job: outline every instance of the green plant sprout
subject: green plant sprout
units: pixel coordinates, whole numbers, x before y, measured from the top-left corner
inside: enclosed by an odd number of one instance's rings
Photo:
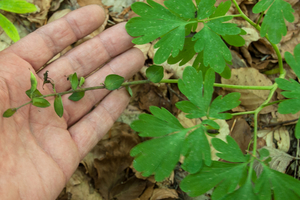
[[[24,0],[1,0],[0,3],[0,9],[6,11],[20,14],[24,14],[33,12],[37,11],[37,9],[35,5],[27,2]],[[21,39],[20,38],[19,34],[16,28],[11,21],[8,20],[5,16],[0,13],[0,25],[8,36],[15,42],[16,42]]]
[[[282,114],[295,113],[300,111],[300,84],[294,80],[286,80],[282,57],[277,46],[281,39],[287,32],[285,21],[294,22],[293,10],[290,4],[282,0],[261,0],[253,8],[253,13],[260,13],[260,17],[257,23],[253,22],[244,14],[235,0],[223,2],[216,8],[214,0],[197,0],[195,5],[192,0],[164,0],[165,7],[151,0],[147,0],[147,4],[140,2],[132,3],[132,10],[140,16],[129,20],[126,26],[127,32],[134,37],[133,44],[144,44],[160,38],[154,47],[159,49],[155,52],[154,61],[155,65],[149,67],[146,72],[147,80],[128,82],[124,82],[124,78],[115,74],[107,76],[103,84],[93,87],[83,88],[84,78],[78,78],[76,73],[70,75],[69,79],[72,90],[56,94],[54,83],[44,74],[44,83],[52,84],[54,94],[43,95],[36,89],[37,82],[33,73],[31,73],[31,88],[25,92],[31,100],[18,108],[10,108],[2,116],[10,118],[20,107],[30,104],[39,107],[47,107],[51,104],[44,98],[55,95],[54,108],[58,116],[63,117],[62,95],[71,93],[70,100],[77,101],[81,99],[87,90],[102,89],[114,90],[124,87],[132,94],[130,86],[135,84],[158,83],[175,83],[188,100],[177,102],[176,107],[185,113],[188,119],[203,118],[200,124],[185,129],[176,117],[164,108],[150,107],[151,114],[141,114],[138,119],[131,124],[131,128],[139,133],[140,137],[153,137],[153,139],[140,143],[131,150],[131,154],[134,158],[133,164],[136,170],[141,172],[146,177],[154,174],[156,181],[162,181],[172,173],[181,156],[185,156],[181,167],[190,174],[181,181],[180,188],[191,196],[200,196],[213,188],[212,200],[239,199],[248,200],[259,199],[300,199],[300,182],[290,176],[271,169],[268,165],[271,159],[266,149],[257,149],[258,114],[264,107],[279,103],[278,112]],[[241,17],[258,30],[261,36],[268,40],[277,54],[279,67],[279,77],[272,86],[249,86],[220,84],[214,83],[216,72],[225,78],[229,79],[232,74],[227,64],[231,64],[232,57],[226,43],[233,46],[240,47],[246,44],[242,36],[247,33],[233,23],[227,22],[235,17]],[[217,138],[213,138],[211,142],[214,148],[218,151],[217,156],[228,162],[212,161],[210,146],[206,136],[210,130],[219,130],[219,126],[214,120],[219,119],[228,120],[236,115],[254,114],[253,153],[244,155],[236,142],[228,135],[225,142]],[[232,113],[225,113],[240,104],[240,93],[235,92],[212,99],[214,87],[218,87],[251,90],[268,90],[269,94],[267,98],[258,108],[252,111]],[[163,68],[159,65],[166,61],[171,64],[180,62],[181,66],[191,60],[196,55],[193,65],[185,68],[181,79],[175,80],[163,80]],[[300,79],[300,43],[294,48],[294,57],[290,52],[285,52],[285,60]],[[270,102],[277,88],[284,90],[281,94],[288,99],[275,102]],[[255,159],[261,164],[263,169],[262,173],[258,177],[253,168]],[[226,15],[231,6],[232,2],[240,14]],[[295,137],[300,140],[300,119],[295,128]],[[195,34],[198,23],[202,23],[204,27]],[[191,38],[190,33],[195,33]]]

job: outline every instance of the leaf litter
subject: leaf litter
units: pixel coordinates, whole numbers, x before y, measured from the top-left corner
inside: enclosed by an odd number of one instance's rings
[[[134,95],[128,107],[113,127],[91,152],[85,157],[57,200],[70,199],[134,199],[138,200],[161,199],[177,199],[185,195],[178,188],[177,171],[170,180],[159,183],[154,180],[152,176],[144,178],[132,168],[132,158],[129,154],[130,149],[142,140],[126,125],[137,119],[138,115],[143,112],[149,113],[149,106],[153,105],[166,108],[180,120],[184,114],[176,109],[175,104],[179,99],[184,100],[185,96],[181,94],[176,86],[150,84],[142,87],[138,86],[133,87]],[[92,38],[114,24],[126,21],[136,15],[129,9],[133,0],[122,1],[100,0],[73,0],[69,1],[59,0],[28,0],[39,7],[38,13],[26,15],[18,15],[6,13],[2,13],[11,20],[17,28],[21,38],[43,25],[62,16],[71,10],[77,9],[81,6],[92,4],[97,4],[103,7],[106,12],[105,24],[91,34],[57,55],[55,59],[83,42]],[[238,19],[234,19],[228,22],[236,23],[248,33],[242,36],[246,42],[245,46],[232,48],[233,66],[239,66],[232,69],[232,79],[219,79],[221,83],[247,85],[271,85],[275,78],[262,74],[268,70],[276,67],[277,59],[272,48],[260,37],[259,33],[246,22]],[[289,152],[296,147],[288,143],[293,140],[286,130],[284,124],[277,127],[263,127],[259,134],[263,135],[259,139],[262,148],[268,148],[273,159],[271,167],[278,171],[287,172],[294,157],[284,152]],[[237,142],[243,153],[249,150],[247,145],[251,139],[252,116],[248,115],[241,118],[234,117],[230,122],[222,120],[220,133],[218,137],[225,141],[226,135],[231,135]],[[294,15],[295,21],[287,25],[287,35],[283,37],[279,45],[282,56],[294,48],[300,41],[299,19],[300,13],[300,2],[296,0],[289,0],[295,11]],[[278,113],[276,106],[269,106],[262,111],[261,118],[268,116],[270,120],[258,122],[260,127],[299,118],[300,113],[283,115]],[[242,92],[240,110],[254,110],[265,98],[267,93],[254,91]],[[192,65],[193,60],[182,66],[175,64],[171,65],[166,62],[162,64],[169,76],[164,78],[181,78],[184,67]],[[145,58],[145,68],[153,63],[156,41],[138,47],[143,51]],[[251,20],[256,21],[259,16],[252,12],[253,2],[243,0],[239,0],[238,3]],[[0,28],[0,49],[3,50],[13,43]],[[132,78],[138,80],[144,79],[143,70]],[[225,95],[229,90],[218,89],[218,94]],[[199,123],[186,118],[181,123]],[[236,10],[232,7],[228,10],[232,14],[236,14]],[[210,199],[211,195],[207,194],[203,199]],[[279,95],[273,101],[284,98]],[[163,0],[154,1],[163,5]],[[226,0],[217,0],[217,4]],[[212,158],[219,161],[218,157]],[[191,200],[196,198],[187,197]],[[177,164],[176,168],[181,167]]]

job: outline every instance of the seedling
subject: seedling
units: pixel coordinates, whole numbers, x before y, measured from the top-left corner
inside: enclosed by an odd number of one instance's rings
[[[300,112],[300,85],[296,80],[284,80],[285,75],[282,58],[277,45],[287,32],[285,21],[294,22],[293,10],[290,4],[282,0],[261,0],[253,8],[253,13],[260,13],[260,17],[257,23],[253,22],[244,14],[235,0],[220,3],[218,7],[214,7],[215,1],[211,0],[195,0],[196,5],[192,0],[164,0],[165,7],[151,0],[147,0],[148,4],[140,2],[132,3],[132,10],[140,16],[129,20],[126,26],[129,35],[136,37],[132,43],[139,44],[144,44],[160,38],[154,47],[158,49],[154,57],[154,65],[148,68],[146,75],[149,80],[130,82],[124,82],[124,78],[117,75],[108,75],[102,85],[84,89],[75,72],[69,76],[72,90],[65,92],[43,95],[37,90],[35,76],[31,73],[31,87],[26,93],[31,101],[21,106],[29,104],[40,107],[47,107],[50,103],[43,98],[51,96],[56,96],[54,107],[57,114],[62,118],[63,110],[61,95],[72,93],[69,99],[75,101],[81,100],[87,90],[102,89],[114,90],[125,86],[130,92],[130,85],[150,83],[177,83],[180,90],[189,100],[177,102],[176,107],[185,113],[188,119],[203,118],[200,124],[186,128],[165,108],[150,107],[151,114],[141,114],[138,120],[131,123],[131,128],[139,133],[140,137],[153,137],[153,139],[140,143],[131,150],[131,154],[134,158],[134,168],[145,176],[154,174],[156,181],[161,181],[170,175],[179,160],[180,156],[185,156],[181,167],[190,174],[181,181],[180,188],[191,196],[198,196],[214,188],[211,199],[241,199],[245,200],[262,199],[300,199],[300,182],[292,177],[269,168],[268,164],[270,160],[268,151],[264,149],[258,151],[257,144],[258,114],[265,107],[275,103],[270,101],[278,87],[285,91],[281,92],[287,99],[280,102],[278,112],[284,114]],[[250,86],[219,84],[215,83],[215,73],[219,73],[223,78],[230,78],[230,67],[232,56],[226,44],[239,47],[245,44],[243,36],[246,32],[234,23],[227,22],[235,17],[241,17],[259,31],[261,36],[266,38],[274,49],[278,58],[279,76],[274,84],[270,86]],[[235,115],[253,114],[254,120],[253,152],[244,155],[233,138],[227,136],[225,141],[216,138],[212,138],[212,145],[218,151],[217,156],[228,162],[212,161],[211,156],[211,150],[206,135],[212,130],[219,130],[219,126],[214,120],[219,119],[227,120]],[[214,87],[230,88],[252,90],[270,90],[267,98],[258,108],[252,111],[233,113],[226,112],[240,105],[240,93],[232,93],[212,99]],[[185,67],[181,80],[163,80],[163,68],[159,65],[166,61],[172,64],[179,62],[182,66],[196,56],[193,66]],[[300,77],[300,43],[294,49],[294,56],[290,53],[285,53],[286,62],[291,66],[298,78]],[[264,167],[261,175],[257,177],[253,167],[255,159]],[[231,5],[232,1],[240,14],[226,15]],[[9,109],[2,116],[11,117],[20,107]],[[296,138],[300,139],[300,121],[298,121],[295,131]],[[203,28],[196,33],[198,23],[203,23]],[[191,32],[193,36],[189,38]]]

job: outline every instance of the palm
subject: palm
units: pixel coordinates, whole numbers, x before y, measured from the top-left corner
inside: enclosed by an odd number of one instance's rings
[[[0,133],[0,193],[6,199],[55,199],[77,167],[78,163],[86,154],[108,130],[125,107],[128,101],[128,96],[124,90],[120,90],[109,93],[105,90],[87,92],[84,98],[78,102],[68,101],[67,96],[63,96],[64,115],[61,119],[56,115],[52,106],[47,108],[39,108],[29,105],[22,107],[12,118],[0,118],[0,125],[2,129]],[[78,39],[89,33],[99,26],[104,18],[102,10],[97,6],[90,6],[78,10],[59,20],[40,29],[4,51],[0,55],[0,88],[1,110],[2,114],[8,108],[17,107],[29,101],[25,93],[30,87],[30,71],[35,72],[53,56],[61,50]],[[143,57],[138,50],[132,48],[131,39],[126,33],[123,24],[104,32],[90,41],[84,43],[51,64],[37,74],[38,79],[38,89],[44,94],[51,93],[51,87],[42,86],[43,73],[48,69],[50,77],[55,81],[57,92],[65,91],[71,88],[65,76],[75,72],[80,76],[86,76],[102,64],[113,58],[109,63],[88,78],[85,85],[87,87],[101,84],[107,74],[115,73],[128,78],[138,70],[143,61]],[[92,112],[88,113],[92,106],[102,99],[101,103]],[[49,102],[53,105],[53,99],[49,98]],[[86,13],[90,14],[87,18]]]

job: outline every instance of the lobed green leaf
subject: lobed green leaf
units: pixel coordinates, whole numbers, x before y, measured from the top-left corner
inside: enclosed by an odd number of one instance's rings
[[[203,59],[205,67],[209,66],[216,71],[216,72],[221,73],[223,72],[226,65],[226,62],[230,62],[232,58],[231,53],[227,46],[226,45],[220,37],[220,36],[213,31],[205,24],[203,29],[193,36],[193,41],[196,41],[195,48],[195,52],[199,52],[203,51]]]
[[[199,4],[198,5],[197,15],[197,19],[202,20],[200,19],[204,19],[208,17],[213,14],[216,8],[215,9],[214,3],[215,5],[215,0],[201,0]]]
[[[164,0],[164,5],[171,11],[179,15],[180,17],[189,19],[190,18],[195,18],[196,7],[195,7],[194,3],[190,0],[184,0],[186,1],[178,0],[166,0],[165,2]]]
[[[209,117],[220,119],[229,119],[233,116],[229,113],[222,113],[222,112],[230,110],[236,107],[241,103],[239,100],[241,94],[236,92],[233,92],[227,95],[222,98],[222,96],[219,96],[211,103],[209,111]]]
[[[205,129],[203,126],[199,128],[190,133],[185,140],[183,144],[182,154],[185,156],[184,163],[182,164],[182,168],[192,174],[198,172],[203,166],[203,160],[205,164],[205,165],[210,166],[212,162],[211,157],[210,147],[209,143],[205,134]]]
[[[289,52],[285,52],[284,56],[286,61],[296,74],[299,79],[300,75],[300,44],[298,44],[294,49],[294,56],[290,53]]]
[[[220,193],[218,196],[224,196],[228,193],[230,193],[234,191],[242,177],[243,177],[246,172],[247,175],[247,163],[242,163],[238,164],[232,163],[225,163],[221,162],[213,161],[210,167],[204,166],[198,173],[189,175],[184,179],[182,181],[180,185],[181,189],[185,192],[192,197],[198,196],[208,191],[217,185],[223,189],[216,192]]]
[[[166,1],[166,6],[170,8],[169,10],[157,3],[152,0],[147,0],[147,4],[140,2],[133,3],[131,7],[134,12],[141,16],[130,19],[126,25],[126,30],[131,36],[136,37],[132,42],[136,44],[144,44],[152,41],[160,37],[162,37],[160,41],[155,44],[155,48],[159,48],[154,58],[154,63],[160,64],[167,60],[170,54],[174,57],[178,56],[179,51],[183,49],[184,42],[185,38],[185,26],[194,22],[189,22],[184,19],[188,16],[194,16],[194,11],[186,8],[191,8],[192,4],[192,0],[180,1],[182,0],[174,0]],[[175,13],[178,11],[180,13]]]
[[[261,174],[257,180],[255,184],[255,190],[259,195],[260,199],[272,199],[276,200],[287,199],[299,199],[300,197],[300,184],[299,180],[295,179],[294,178],[290,176],[274,170],[262,163],[263,169],[262,173]]]
[[[226,137],[227,143],[222,140],[218,138],[213,138],[211,142],[214,147],[220,153],[216,153],[216,155],[222,159],[223,159],[230,162],[247,162],[247,159],[242,152],[240,148],[233,138],[228,135]]]
[[[292,14],[294,11],[291,5],[283,0],[263,0],[259,2],[253,7],[253,13],[259,13],[268,9],[263,21],[262,24],[260,33],[261,37],[264,37],[267,33],[269,37],[269,38],[272,43],[277,44],[280,42],[282,36],[284,36],[287,34],[287,30],[286,25],[284,20],[291,22],[295,21],[294,20],[294,15]]]
[[[176,117],[172,115],[169,111],[164,108],[160,108],[152,106],[151,105],[150,110],[153,115],[145,114],[143,114],[139,115],[139,120],[134,121],[131,125],[131,128],[136,131],[141,133],[139,135],[142,137],[157,137],[172,133],[177,132],[183,131],[185,129],[180,123]]]
[[[139,144],[132,149],[130,153],[131,156],[135,156],[133,163],[134,168],[138,171],[141,171],[143,176],[147,177],[154,173],[156,181],[161,181],[170,175],[177,163],[179,159],[182,146],[186,132],[187,131],[181,131],[181,132],[167,136],[155,139],[149,140],[145,142]]]

